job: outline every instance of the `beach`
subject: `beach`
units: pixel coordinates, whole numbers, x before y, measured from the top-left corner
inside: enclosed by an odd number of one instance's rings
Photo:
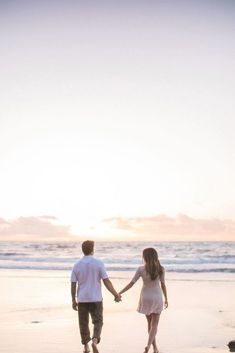
[[[1,269],[0,273],[1,285],[1,340],[0,353],[69,353],[82,352],[77,321],[77,314],[71,307],[69,271],[17,270]],[[173,273],[167,273],[167,284],[169,300],[169,308],[162,312],[157,337],[157,343],[160,353],[208,353],[212,352],[223,353],[229,351],[227,345],[229,340],[235,339],[235,273],[201,273],[197,274]],[[100,353],[118,353],[124,351],[131,353],[142,353],[146,344],[147,335],[145,317],[136,312],[137,303],[141,286],[141,280],[139,280],[132,289],[125,293],[121,303],[115,303],[111,294],[103,287],[104,309],[104,324],[101,342],[99,346]],[[110,277],[116,289],[120,290],[132,276],[134,272],[109,272]]]

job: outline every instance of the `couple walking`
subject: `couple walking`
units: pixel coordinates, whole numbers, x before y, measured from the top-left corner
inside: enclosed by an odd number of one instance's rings
[[[92,345],[93,353],[99,353],[97,346],[100,341],[101,332],[103,324],[103,306],[101,290],[101,279],[105,286],[113,295],[116,302],[121,302],[121,294],[130,289],[141,276],[143,283],[137,311],[146,315],[148,331],[148,342],[143,353],[147,353],[153,344],[154,353],[159,353],[157,348],[155,339],[161,311],[168,306],[167,297],[167,292],[165,282],[165,272],[158,259],[157,251],[153,248],[147,248],[143,250],[143,255],[144,265],[139,267],[130,283],[126,286],[118,293],[114,288],[106,272],[104,265],[102,261],[93,257],[94,251],[94,242],[88,240],[82,243],[83,258],[75,263],[71,276],[71,286],[72,308],[78,312],[79,325],[82,344],[84,345],[84,353],[89,353],[89,343],[92,339]],[[89,315],[91,316],[93,327],[93,335],[91,339],[89,327]],[[162,291],[164,296],[165,302],[163,303]],[[77,292],[77,301],[76,298],[76,290]]]

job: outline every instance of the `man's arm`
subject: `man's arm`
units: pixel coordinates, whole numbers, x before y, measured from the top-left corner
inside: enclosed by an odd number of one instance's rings
[[[78,304],[76,300],[76,282],[71,282],[71,290],[72,304],[72,308],[77,311],[78,309]]]
[[[121,302],[121,296],[117,293],[112,284],[112,283],[109,278],[105,278],[104,280],[103,278],[103,282],[106,288],[114,295],[115,299],[115,301],[119,302],[120,300]]]

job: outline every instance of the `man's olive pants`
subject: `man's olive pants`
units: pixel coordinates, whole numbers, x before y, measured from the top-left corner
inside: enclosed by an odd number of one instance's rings
[[[103,324],[103,305],[102,301],[100,302],[80,302],[78,306],[78,314],[79,324],[81,339],[83,345],[87,344],[91,339],[90,335],[89,324],[89,313],[90,315],[92,320],[93,328],[93,334],[92,338],[97,338],[99,344],[101,332]]]

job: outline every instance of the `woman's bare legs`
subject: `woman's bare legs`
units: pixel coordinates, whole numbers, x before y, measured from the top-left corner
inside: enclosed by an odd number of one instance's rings
[[[147,319],[149,323],[149,336],[147,345],[145,349],[145,353],[146,353],[149,351],[151,344],[153,344],[155,353],[156,352],[158,352],[156,345],[155,337],[157,332],[158,324],[160,316],[160,314],[150,314]]]
[[[148,324],[148,333],[150,332],[151,322],[151,315],[146,315],[146,317]],[[158,351],[156,344],[156,340],[155,337],[152,343],[154,352],[155,353],[159,352]]]

